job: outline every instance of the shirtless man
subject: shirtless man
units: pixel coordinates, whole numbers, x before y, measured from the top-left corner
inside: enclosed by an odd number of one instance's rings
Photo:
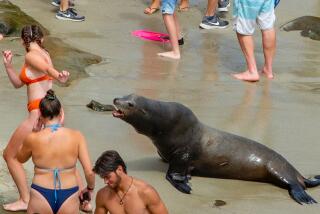
[[[115,151],[110,150],[104,152],[97,160],[93,169],[94,172],[104,179],[106,186],[99,190],[96,196],[96,205],[95,214],[107,214],[108,212],[111,214],[145,214],[149,213],[156,214],[167,214],[168,212],[165,206],[157,192],[153,187],[146,183],[131,176],[127,175],[126,166],[119,154]]]

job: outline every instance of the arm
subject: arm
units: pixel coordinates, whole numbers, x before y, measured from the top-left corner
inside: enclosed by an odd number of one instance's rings
[[[17,156],[16,156],[19,162],[24,163],[31,157],[32,153],[31,144],[33,140],[32,139],[32,135],[34,133],[30,133],[32,134],[29,134],[30,135],[26,137],[24,141],[20,150],[18,151]]]
[[[83,135],[79,132],[76,134],[78,135],[77,139],[79,144],[79,157],[78,157],[82,165],[84,172],[87,184],[87,185],[90,189],[94,189],[95,185],[95,175],[93,171],[92,172],[92,167],[88,151],[85,139]]]
[[[95,214],[107,214],[108,212],[109,211],[105,208],[104,204],[103,189],[102,189],[97,193],[96,198],[96,207],[94,213]]]
[[[146,187],[143,193],[144,195],[143,197],[146,204],[146,206],[149,212],[153,214],[168,214],[167,208],[165,206],[156,190],[151,186],[149,184],[147,188]]]
[[[15,88],[19,88],[23,86],[24,84],[20,79],[13,67],[12,64],[12,58],[13,56],[11,51],[9,50],[7,50],[2,52],[3,54],[3,60],[5,69],[8,76],[10,80],[10,81]]]
[[[63,83],[67,82],[69,76],[69,72],[65,71],[60,72],[58,71],[52,66],[43,59],[43,57],[39,56],[39,54],[31,52],[28,52],[26,55],[25,60],[27,64],[39,71],[43,71],[45,73],[49,75],[60,82]]]

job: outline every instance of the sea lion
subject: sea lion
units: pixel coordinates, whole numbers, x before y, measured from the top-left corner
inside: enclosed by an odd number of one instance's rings
[[[320,182],[320,176],[316,176],[313,180],[306,179],[281,155],[267,147],[259,143],[249,139],[212,128],[200,122],[191,110],[182,104],[174,102],[162,102],[132,94],[121,98],[115,98],[113,102],[117,110],[112,113],[114,117],[119,118],[132,125],[138,133],[148,136],[157,148],[159,155],[169,163],[169,167],[165,178],[176,188],[183,193],[190,193],[191,189],[188,184],[189,174],[207,177],[214,177],[254,181],[267,182],[275,184],[288,190],[292,198],[300,204],[304,203],[311,204],[317,202],[303,190],[307,187],[319,186]]]
[[[280,27],[282,29],[286,31],[290,31],[301,30],[301,35],[305,37],[309,37],[311,39],[316,40],[320,40],[320,17],[308,16],[304,16],[297,18],[288,22]]]

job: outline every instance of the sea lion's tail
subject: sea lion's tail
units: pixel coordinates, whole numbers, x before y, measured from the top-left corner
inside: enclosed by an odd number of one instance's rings
[[[302,205],[303,204],[313,204],[318,202],[314,200],[314,199],[305,192],[304,188],[300,185],[295,184],[290,186],[289,191],[290,196],[298,203]]]
[[[319,185],[320,185],[320,175],[318,175],[314,177],[315,178],[311,180],[309,179],[304,179],[304,184],[305,182],[306,187],[315,187]]]

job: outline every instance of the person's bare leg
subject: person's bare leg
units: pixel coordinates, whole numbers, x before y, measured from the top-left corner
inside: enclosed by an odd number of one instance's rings
[[[177,15],[176,14],[176,13],[173,14],[174,20],[176,31],[177,38],[178,40],[182,38],[180,25],[178,19]]]
[[[188,11],[189,7],[189,0],[181,0],[179,6],[179,11],[183,12]]]
[[[244,54],[247,65],[247,70],[241,73],[236,74],[232,75],[237,79],[247,81],[258,81],[259,79],[259,75],[257,69],[254,53],[254,43],[252,35],[244,35],[237,33],[238,40],[243,53]]]
[[[3,157],[5,160],[10,173],[18,189],[20,197],[16,202],[2,205],[4,209],[10,211],[26,210],[28,205],[29,199],[29,190],[28,186],[25,172],[22,165],[16,158],[17,153],[21,146],[25,138],[28,134],[32,132],[33,127],[38,119],[38,113],[33,112],[29,114],[28,119],[21,123],[17,129],[16,129],[3,153]]]
[[[69,7],[69,2],[68,1],[70,0],[61,0],[60,5],[60,11],[66,11]]]
[[[218,0],[208,0],[207,7],[206,11],[205,16],[213,16],[215,14],[218,2]]]
[[[27,214],[33,214],[37,213],[46,214],[51,214],[52,212],[52,210],[49,204],[43,195],[36,190],[31,188],[30,193],[30,200],[28,205]]]
[[[146,9],[145,7],[144,13],[149,14],[151,14],[155,12],[160,8],[160,0],[152,0],[152,2]]]
[[[263,69],[262,68],[262,73],[266,75],[267,78],[272,79],[273,77],[273,72],[272,68],[273,58],[275,53],[276,45],[276,34],[274,29],[270,29],[266,30],[263,30],[262,33],[263,50],[264,54],[265,63]]]
[[[177,20],[177,18],[175,18],[175,12],[173,15],[167,14],[163,14],[163,19],[167,30],[169,35],[170,41],[172,47],[172,51],[160,53],[158,53],[159,56],[166,57],[174,59],[180,59],[180,53],[178,41],[178,33],[176,27],[177,24],[175,20]]]
[[[71,213],[79,213],[79,203],[78,194],[75,193],[66,199],[60,208],[58,212],[58,214]]]

